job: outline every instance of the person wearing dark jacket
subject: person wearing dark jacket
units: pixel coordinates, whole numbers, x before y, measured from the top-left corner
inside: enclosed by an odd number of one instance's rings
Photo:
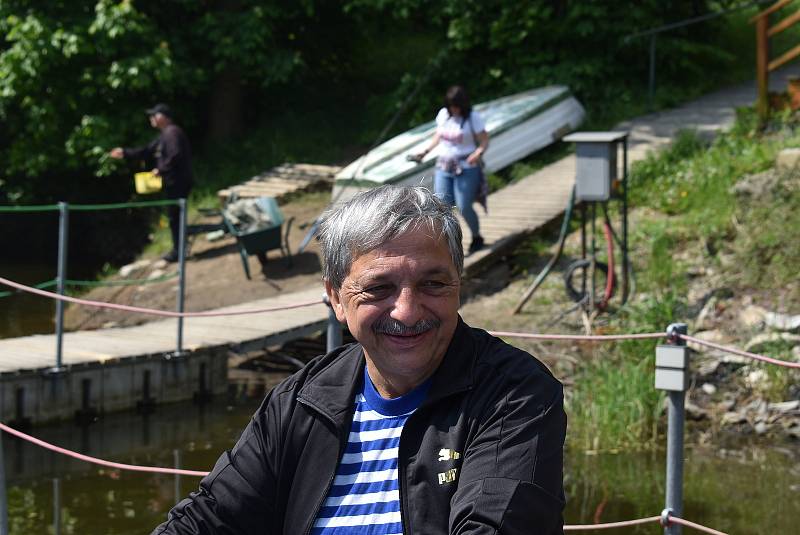
[[[254,535],[402,534],[406,535],[559,534],[563,532],[563,447],[566,429],[562,387],[543,364],[529,354],[465,323],[458,313],[463,254],[460,227],[450,208],[425,188],[385,186],[361,194],[326,213],[320,228],[325,288],[334,311],[358,341],[316,359],[272,389],[233,448],[222,455],[195,492],[175,506],[153,535],[221,534]]]
[[[146,111],[149,117],[151,126],[160,130],[159,136],[148,144],[137,148],[126,148],[118,147],[111,150],[109,154],[112,158],[145,161],[149,165],[156,165],[151,172],[161,176],[166,198],[171,199],[187,198],[192,188],[191,148],[187,136],[179,126],[174,123],[174,117],[170,108],[164,104],[158,104]],[[172,205],[167,208],[173,247],[163,258],[169,262],[178,261],[180,221],[180,208]]]

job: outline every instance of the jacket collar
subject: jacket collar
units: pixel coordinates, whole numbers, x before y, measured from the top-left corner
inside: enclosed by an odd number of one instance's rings
[[[355,394],[361,387],[363,380],[363,370],[365,363],[365,359],[362,346],[358,343],[334,350],[340,354],[326,356],[324,360],[333,359],[319,371],[311,376],[301,388],[298,393],[298,400],[305,401],[318,411],[327,416],[339,427],[345,425],[348,414],[353,410]]]
[[[339,426],[345,425],[354,405],[355,394],[362,386],[365,361],[363,349],[359,343],[345,348],[317,373],[312,375],[298,393],[298,397],[331,419]],[[474,382],[474,370],[477,357],[474,336],[472,330],[459,315],[457,327],[442,362],[433,377],[433,383],[424,404],[429,404],[454,394],[471,389]]]
[[[475,364],[477,359],[474,336],[472,330],[459,315],[457,327],[442,362],[433,377],[433,383],[424,404],[432,403],[454,394],[471,389],[475,380],[474,376]]]

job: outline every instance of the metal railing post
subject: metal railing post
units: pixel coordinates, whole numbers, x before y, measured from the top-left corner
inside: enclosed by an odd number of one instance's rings
[[[337,347],[341,346],[343,341],[342,326],[338,320],[329,299],[327,295],[323,295],[323,300],[328,307],[328,320],[326,342],[326,352],[328,353]]]
[[[588,312],[589,318],[592,318],[595,310],[595,293],[596,291],[595,276],[597,268],[596,247],[596,202],[589,202],[591,215],[590,228],[591,229],[590,248],[590,262],[588,267],[589,277]]]
[[[185,268],[186,242],[187,212],[187,203],[185,198],[177,200],[179,202],[180,216],[178,254],[178,260],[179,280],[177,310],[180,313],[184,312],[185,298],[185,281],[186,277]],[[178,319],[177,335],[176,354],[179,357],[183,352],[183,325],[184,319],[181,315]]]
[[[665,509],[662,513],[662,521],[665,535],[681,535],[681,525],[669,523],[669,515],[682,516],[683,498],[683,459],[684,455],[685,395],[688,384],[688,349],[680,335],[687,334],[687,324],[675,323],[666,328],[669,345],[658,345],[656,351],[655,388],[668,391],[668,418],[665,499]]]
[[[175,473],[174,480],[174,495],[176,504],[181,501],[181,496],[180,475]],[[174,465],[175,469],[180,469],[181,459],[180,450],[174,448],[173,453],[174,461]]]
[[[53,527],[54,535],[60,535],[61,522],[60,489],[60,478],[53,478]]]
[[[6,480],[3,443],[3,433],[0,431],[0,535],[8,535],[8,506]]]
[[[59,202],[59,229],[57,279],[57,293],[64,296],[67,266],[69,218],[68,203],[64,202]],[[60,300],[56,300],[56,361],[54,371],[61,371],[63,359],[63,340],[64,302]]]

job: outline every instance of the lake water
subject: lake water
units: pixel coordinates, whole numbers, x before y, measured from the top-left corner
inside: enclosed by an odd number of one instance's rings
[[[54,332],[55,302],[46,298],[24,293],[16,293],[7,297],[0,297],[0,338],[7,338]],[[56,275],[56,268],[40,265],[12,264],[0,264],[0,275],[13,281],[28,285],[33,285],[54,279]],[[5,292],[12,289],[0,284],[0,292]]]
[[[11,535],[54,533],[54,477],[60,481],[60,534],[138,535],[150,532],[162,520],[175,501],[175,477],[114,470],[67,458],[5,435],[3,439],[9,486]],[[793,533],[800,514],[800,455],[796,444],[766,448],[741,445],[733,451],[716,446],[688,450],[686,459],[685,518],[735,534]],[[109,415],[85,429],[68,423],[37,428],[31,434],[74,450],[115,461],[141,465],[174,466],[174,450],[179,450],[183,469],[209,470],[221,452],[231,447],[260,401],[257,397],[228,396],[205,406],[182,404],[160,407],[156,413],[146,416],[130,413]],[[565,482],[568,499],[566,518],[567,524],[605,522],[658,515],[663,507],[664,452],[591,455],[575,452],[567,456]],[[196,488],[199,478],[181,477],[179,483],[181,497]],[[609,530],[602,533],[660,533],[659,527],[653,524],[632,530]]]

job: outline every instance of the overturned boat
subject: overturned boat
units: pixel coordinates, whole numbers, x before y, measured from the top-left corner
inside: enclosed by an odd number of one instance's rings
[[[556,141],[579,126],[585,115],[584,109],[565,86],[548,86],[481,103],[473,106],[484,118],[490,139],[490,146],[484,157],[487,172],[497,171]],[[435,163],[438,153],[439,145],[420,162],[410,161],[406,157],[422,152],[428,145],[436,129],[435,121],[431,121],[414,128],[387,141],[353,162],[336,174],[333,191],[333,199],[345,199],[360,191],[386,184],[432,186]]]

